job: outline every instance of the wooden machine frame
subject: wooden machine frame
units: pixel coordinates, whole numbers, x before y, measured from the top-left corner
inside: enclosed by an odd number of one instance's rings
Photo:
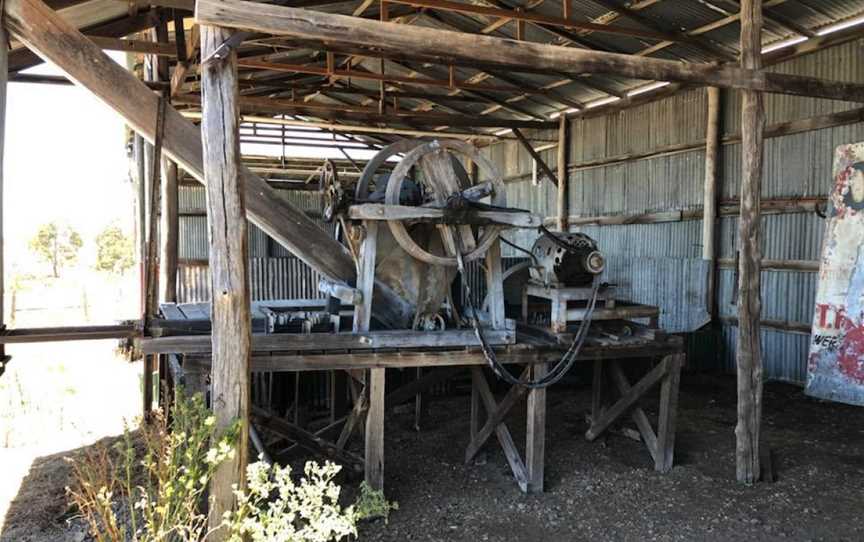
[[[219,58],[223,63],[200,63],[201,87],[208,91],[204,99],[182,93],[187,72],[194,73],[185,47],[178,47],[176,77],[144,83],[102,53],[103,45],[130,51],[143,46],[149,55],[165,55],[168,44],[86,37],[41,0],[4,0],[1,35],[26,46],[25,53],[56,63],[73,82],[86,88],[121,115],[143,144],[144,139],[208,188],[208,219],[224,236],[211,241],[211,268],[220,272],[213,285],[223,301],[213,315],[212,338],[146,337],[141,342],[149,364],[159,352],[181,355],[187,370],[212,355],[214,382],[223,394],[222,385],[234,378],[248,384],[249,362],[253,369],[297,371],[314,369],[369,370],[365,471],[375,487],[383,485],[384,370],[391,367],[470,366],[473,380],[472,450],[493,431],[511,452],[502,419],[520,392],[512,389],[498,405],[484,387],[481,352],[452,345],[433,352],[416,352],[415,346],[395,345],[391,335],[368,331],[370,307],[358,306],[353,344],[337,357],[310,351],[302,336],[252,336],[249,327],[249,294],[245,291],[246,217],[326,277],[351,283],[358,275],[350,256],[297,208],[282,201],[268,184],[240,162],[239,149],[240,106],[280,114],[287,110],[304,115],[407,125],[423,119],[428,125],[509,128],[524,143],[520,128],[554,129],[554,122],[433,114],[385,113],[385,86],[381,86],[379,112],[238,96],[238,58],[230,46],[232,28],[303,41],[326,50],[327,68],[316,72],[330,78],[363,76],[358,70],[338,72],[333,65],[334,52],[347,51],[382,59],[410,59],[450,66],[450,81],[423,80],[427,84],[478,91],[493,89],[455,80],[454,66],[480,68],[506,76],[509,70],[571,74],[576,77],[596,73],[671,83],[659,92],[623,97],[610,108],[626,107],[693,85],[712,86],[709,114],[715,134],[708,136],[705,190],[705,257],[716,263],[718,87],[742,91],[741,140],[743,150],[739,237],[745,240],[740,257],[738,366],[739,384],[738,479],[749,484],[758,479],[761,408],[760,312],[759,191],[765,128],[761,93],[769,92],[864,102],[864,85],[767,72],[763,66],[860,37],[860,28],[814,39],[783,51],[762,55],[762,1],[742,0],[740,13],[720,23],[741,22],[740,59],[718,56],[724,63],[680,62],[647,56],[679,40],[712,50],[717,48],[700,37],[641,30],[641,38],[662,40],[640,56],[523,41],[525,24],[552,26],[573,36],[571,29],[634,35],[627,26],[578,22],[572,18],[565,1],[563,17],[539,18],[533,13],[423,0],[381,2],[380,19],[388,20],[387,4],[425,5],[517,21],[517,41],[234,0],[162,1],[155,4],[196,11],[202,59]],[[581,358],[603,369],[595,371],[595,399],[589,438],[594,438],[629,411],[661,471],[671,466],[678,376],[683,359],[681,343],[658,336],[649,344],[587,344]],[[83,327],[39,330],[3,330],[0,343],[138,336],[153,332],[156,315],[148,310],[137,324],[110,328]],[[545,390],[530,390],[528,394],[529,440],[523,479],[528,490],[542,488]],[[561,355],[559,345],[536,337],[499,347],[502,361],[529,366],[531,375],[543,374],[545,364]],[[559,115],[558,178],[538,159],[550,181],[557,185],[558,227],[567,228],[567,113]],[[775,127],[774,135],[859,121],[860,109]],[[647,357],[661,357],[661,363],[632,386],[614,358]],[[661,382],[661,419],[655,434],[637,403],[649,388]],[[222,503],[232,501],[231,487],[247,448],[243,439],[240,457],[215,479],[211,492]],[[233,418],[249,416],[248,402],[243,385],[238,393],[215,408],[220,426]],[[178,103],[202,105],[200,129],[166,102],[173,97]],[[149,236],[145,285],[149,299],[155,289],[155,238]],[[622,397],[604,411],[601,389],[606,373]],[[5,49],[0,54],[2,100],[4,107],[8,55]],[[309,67],[258,63],[257,68],[308,71]],[[360,269],[358,285],[367,290],[369,269]],[[555,90],[531,88],[528,93],[554,95]],[[481,404],[488,412],[487,422],[479,428]],[[165,34],[164,22],[149,22],[141,28],[158,27]],[[497,100],[502,108],[514,108],[509,101]],[[521,84],[508,87],[510,92],[525,90]],[[637,10],[621,7],[630,18]],[[556,318],[559,329],[566,318]]]

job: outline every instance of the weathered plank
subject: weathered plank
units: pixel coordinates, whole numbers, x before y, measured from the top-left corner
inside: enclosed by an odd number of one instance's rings
[[[706,129],[705,156],[705,173],[703,193],[703,230],[702,239],[703,251],[702,258],[709,262],[706,290],[706,312],[709,317],[713,318],[715,311],[715,293],[717,249],[716,245],[717,235],[717,213],[719,201],[718,192],[718,168],[720,132],[719,128],[720,110],[720,89],[715,87],[707,87],[707,93],[708,103]]]
[[[589,441],[597,438],[601,434],[613,423],[630,409],[642,396],[662,379],[669,369],[669,358],[664,358],[664,360],[656,366],[640,380],[634,385],[630,389],[627,393],[623,394],[619,400],[600,416],[596,419],[592,419],[592,424],[586,433],[586,437]]]
[[[569,139],[569,119],[563,114],[559,117],[558,144],[556,157],[559,181],[557,185],[556,207],[557,211],[557,229],[560,231],[567,231],[568,225],[568,211],[567,192],[569,181],[569,174],[567,166]]]
[[[517,139],[540,168],[551,183],[557,186],[559,185],[558,177],[553,172],[530,142],[522,133],[518,128],[514,128],[513,132]],[[559,168],[559,177],[560,175],[560,166]]]
[[[512,408],[519,402],[526,392],[525,386],[511,386],[503,398],[496,406],[495,411],[487,411],[487,419],[483,426],[472,434],[471,440],[465,451],[465,462],[468,463],[473,459],[497,427],[502,424]],[[523,370],[520,379],[524,379],[530,376],[530,365]],[[479,391],[474,391],[479,399]]]
[[[6,107],[8,72],[8,58],[9,52],[7,47],[8,37],[4,25],[0,21],[0,331],[5,330],[5,285],[4,276],[5,272],[3,230],[3,199],[5,181],[4,174],[4,156],[6,123]],[[0,376],[5,370],[5,365],[7,361],[5,351],[5,344],[0,344]]]
[[[438,223],[445,223],[449,220],[447,211],[442,208],[376,204],[364,204],[352,205],[349,209],[349,217],[358,220],[408,220]],[[539,216],[528,212],[518,212],[479,210],[469,209],[464,215],[460,215],[460,223],[481,225],[500,224],[522,228],[537,228],[542,222]]]
[[[286,420],[277,417],[258,407],[253,407],[252,413],[255,420],[261,427],[282,437],[296,442],[299,446],[307,450],[338,462],[357,472],[362,470],[362,459],[355,454],[341,449],[334,444]]]
[[[677,354],[669,357],[669,368],[661,386],[657,441],[656,445],[655,468],[658,472],[668,472],[673,466],[679,391],[680,383],[680,374],[684,358],[684,354]]]
[[[178,170],[175,162],[163,158],[161,166],[162,171],[161,196],[160,235],[160,261],[159,269],[160,275],[159,282],[161,290],[160,302],[177,302],[177,294],[178,249],[179,229]]]
[[[0,344],[50,342],[131,338],[140,334],[135,325],[124,325],[104,325],[30,328],[4,329],[0,334]]]
[[[252,340],[252,351],[320,351],[324,346],[333,350],[347,349],[360,351],[384,348],[432,348],[470,346],[476,345],[477,341],[473,330],[464,329],[420,333],[409,331],[390,330],[352,333],[347,332],[320,334],[254,334]],[[143,339],[141,343],[142,350],[147,353],[203,353],[211,351],[211,339],[206,335],[186,335],[149,338]],[[484,334],[491,345],[511,344],[515,342],[515,332],[511,330],[488,330]]]
[[[536,388],[529,390],[527,400],[526,456],[525,460],[528,480],[527,493],[542,493],[544,488],[545,441],[546,429],[546,388]],[[547,374],[547,364],[537,364],[532,366],[533,380],[539,380]]]
[[[227,539],[228,533],[221,526],[224,513],[233,509],[235,498],[232,486],[244,489],[248,450],[248,430],[250,402],[251,314],[248,280],[248,242],[240,157],[237,64],[236,52],[231,52],[221,59],[202,65],[203,118],[201,128],[203,147],[203,172],[206,185],[211,289],[213,296],[211,304],[212,331],[211,404],[216,420],[217,435],[221,435],[239,421],[241,425],[235,448],[236,452],[217,467],[210,482],[209,526],[216,541]],[[204,26],[201,30],[202,55],[209,55],[231,36],[232,32],[224,28]]]
[[[494,430],[516,481],[523,491],[527,491],[528,477],[526,467],[519,454],[509,430],[505,423],[496,423]],[[477,391],[487,413],[495,413],[497,405],[482,370],[478,367],[472,367],[472,385]]]
[[[658,461],[658,455],[657,436],[653,429],[647,416],[643,409],[637,405],[633,409],[631,413],[631,417],[636,425],[649,452],[653,460]],[[631,387],[617,361],[618,360],[614,360],[609,363],[610,372],[612,379],[622,396],[628,393]]]
[[[381,368],[370,369],[367,378],[367,384],[369,396],[369,406],[366,419],[365,430],[365,481],[374,489],[383,491],[384,487],[384,425],[385,403],[385,369]]]
[[[201,23],[216,24],[278,35],[284,35],[350,51],[383,53],[398,59],[423,60],[445,64],[459,63],[481,67],[496,66],[535,72],[553,71],[573,74],[602,73],[648,80],[698,83],[727,88],[734,88],[864,102],[864,85],[783,74],[765,73],[757,70],[711,64],[685,63],[648,57],[555,46],[428,28],[364,20],[353,17],[271,5],[265,5],[239,0],[197,0],[196,19]]]

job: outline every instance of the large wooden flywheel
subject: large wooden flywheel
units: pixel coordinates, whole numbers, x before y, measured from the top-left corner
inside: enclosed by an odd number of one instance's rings
[[[447,209],[451,216],[458,216],[459,205],[464,205],[478,196],[489,197],[491,206],[506,207],[506,197],[502,180],[491,163],[469,144],[453,140],[435,140],[431,141],[405,140],[386,147],[369,162],[358,183],[356,197],[359,202],[368,197],[370,184],[376,170],[395,154],[404,153],[404,157],[398,163],[390,174],[383,202],[388,206],[401,208],[407,204],[426,208]],[[497,239],[502,227],[494,224],[483,225],[453,224],[443,224],[438,228],[443,240],[447,255],[436,254],[427,249],[426,244],[416,239],[409,230],[405,219],[386,220],[391,233],[401,247],[414,258],[433,265],[457,266],[455,251],[460,249],[466,262],[482,257]],[[478,190],[467,174],[460,157],[477,165],[482,177],[488,179],[485,184],[488,190]],[[420,201],[405,202],[404,189],[411,170],[416,167],[420,170],[413,177],[420,190]]]

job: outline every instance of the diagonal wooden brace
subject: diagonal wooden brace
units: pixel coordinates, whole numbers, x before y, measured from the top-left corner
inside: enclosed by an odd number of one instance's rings
[[[631,412],[631,417],[636,425],[653,460],[656,462],[658,458],[657,451],[657,437],[645,412],[640,406],[636,405]],[[613,360],[609,362],[610,374],[612,379],[622,396],[627,394],[630,390],[631,386],[623,372],[617,360]]]
[[[630,410],[642,396],[661,380],[669,372],[670,362],[670,357],[666,357],[655,367],[631,388],[621,396],[619,400],[600,416],[593,421],[585,436],[589,441],[593,441],[609,428],[609,426]]]
[[[528,478],[526,469],[517,449],[510,432],[505,423],[501,422],[496,425],[494,430],[515,478],[521,490],[528,492]],[[481,368],[472,366],[472,382],[480,397],[486,411],[492,415],[498,410],[498,406],[491,391]]]
[[[469,463],[474,458],[481,448],[496,429],[503,421],[510,411],[525,394],[526,388],[519,386],[512,386],[500,403],[492,410],[487,409],[488,415],[486,422],[473,438],[466,449],[465,456],[465,463]],[[530,366],[525,368],[520,379],[526,378],[529,373]]]

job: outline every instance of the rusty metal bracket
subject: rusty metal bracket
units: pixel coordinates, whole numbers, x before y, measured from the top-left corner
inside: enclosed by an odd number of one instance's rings
[[[202,66],[211,62],[220,62],[227,58],[231,52],[237,49],[247,37],[251,36],[251,32],[239,31],[232,35],[221,44],[205,58],[201,62]]]

